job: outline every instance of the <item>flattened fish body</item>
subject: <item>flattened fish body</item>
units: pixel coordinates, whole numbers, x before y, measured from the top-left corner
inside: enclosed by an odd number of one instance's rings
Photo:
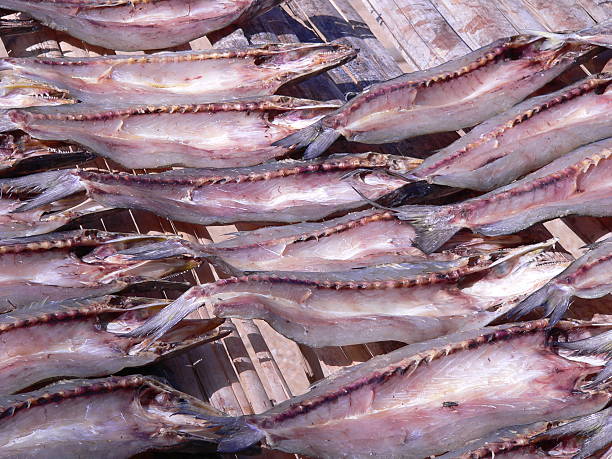
[[[159,344],[143,350],[136,349],[142,340],[126,337],[121,334],[136,327],[167,303],[161,300],[121,297],[104,297],[95,299],[59,302],[33,306],[27,310],[0,315],[0,396],[23,390],[39,382],[68,377],[92,377],[113,374],[125,368],[145,365],[153,362],[166,355],[209,341],[221,336],[211,332],[222,320],[192,320],[182,324],[161,340]]]
[[[81,101],[100,105],[117,104],[165,104],[213,102],[228,99],[270,95],[286,82],[336,66],[352,58],[356,54],[352,48],[339,44],[269,44],[242,49],[218,49],[201,51],[169,52],[140,56],[108,56],[81,58],[0,58],[0,70],[14,78],[24,79],[62,89]],[[7,97],[0,97],[6,107],[18,107]],[[11,89],[3,75],[0,86]]]
[[[24,12],[52,28],[64,31],[79,39],[91,44],[114,50],[132,51],[167,48],[180,45],[211,32],[227,26],[239,20],[246,20],[268,10],[280,2],[276,0],[205,0],[99,1],[78,0],[70,1],[36,0],[1,0],[0,7]]]
[[[439,152],[426,159],[422,165],[413,172],[414,176],[436,184],[487,191],[506,185],[514,180],[547,164],[564,154],[586,144],[612,136],[612,74],[603,74],[590,77],[576,84],[553,93],[530,99],[476,127],[467,134]]]
[[[569,418],[598,411],[608,403],[611,394],[604,392],[587,394],[576,390],[584,377],[599,368],[582,362],[570,360],[557,354],[546,345],[545,320],[513,326],[509,325],[460,333],[428,342],[408,346],[346,370],[319,383],[307,393],[279,405],[264,414],[245,418],[246,425],[263,436],[270,446],[288,452],[325,458],[350,457],[421,458],[443,453],[501,428],[523,423]],[[235,440],[231,437],[220,443],[220,450],[230,451]],[[455,402],[449,407],[445,406],[447,401]]]
[[[255,165],[288,153],[286,148],[270,145],[276,140],[319,119],[339,105],[280,96],[204,104],[128,106],[105,109],[93,105],[79,104],[65,110],[37,108],[4,111],[7,129],[21,129],[38,138],[48,140],[69,140],[80,144],[128,168],[156,168],[174,166],[197,167],[231,167]]]
[[[200,428],[207,424],[191,415],[175,415],[179,409],[187,409],[211,415],[221,414],[193,397],[175,390],[153,378],[136,375],[60,382],[36,391],[0,398],[0,457],[37,458],[51,459],[60,457],[70,459],[93,457],[102,459],[129,458],[136,454],[153,449],[163,449],[188,444],[190,433],[195,433],[202,440],[212,437]]]

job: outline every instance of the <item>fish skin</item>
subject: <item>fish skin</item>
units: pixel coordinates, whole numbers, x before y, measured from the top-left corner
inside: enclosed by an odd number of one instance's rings
[[[222,323],[223,319],[203,320],[192,320],[173,330],[159,343],[145,349],[137,349],[141,342],[121,335],[138,325],[168,303],[164,300],[107,296],[91,299],[44,303],[27,308],[22,311],[0,315],[0,339],[3,345],[0,351],[0,396],[22,391],[38,382],[68,377],[97,377],[115,373],[125,368],[147,365],[164,357],[219,338],[228,333],[214,330]]]
[[[281,3],[281,0],[230,0],[222,2],[215,0],[192,0],[140,1],[121,1],[109,3],[85,1],[21,0],[0,0],[0,7],[26,13],[51,28],[65,32],[79,39],[91,44],[113,50],[132,51],[169,48],[180,45],[235,23],[247,21]]]
[[[0,240],[0,310],[9,311],[22,308],[43,300],[51,301],[78,298],[99,296],[119,291],[132,284],[162,278],[171,274],[189,269],[195,266],[197,262],[179,257],[164,259],[142,264],[128,259],[120,254],[120,250],[136,245],[159,241],[165,236],[151,236],[143,235],[126,239],[124,233],[111,233],[94,230],[78,230],[21,238]]]
[[[306,393],[279,404],[264,413],[236,418],[215,419],[223,436],[218,447],[219,452],[233,452],[264,439],[268,446],[282,451],[323,458],[360,458],[375,457],[415,459],[441,454],[460,447],[469,441],[489,435],[502,428],[542,421],[562,420],[594,413],[604,408],[611,398],[610,390],[581,391],[583,380],[597,370],[598,366],[559,355],[548,344],[547,320],[541,320],[466,331],[425,342],[409,345],[361,364],[346,368],[317,383]],[[569,335],[585,330],[574,324],[563,322],[558,325]],[[443,402],[451,400],[456,404],[446,408]]]
[[[7,177],[38,172],[44,170],[69,166],[88,161],[96,157],[93,153],[64,143],[56,142],[45,142],[34,139],[27,135],[5,134],[0,136],[0,177]]]
[[[349,46],[339,43],[306,43],[284,44],[278,43],[234,49],[215,49],[198,51],[166,52],[140,56],[129,56],[119,55],[76,58],[10,57],[0,59],[0,69],[3,75],[0,81],[0,89],[10,90],[11,79],[30,81],[30,86],[60,88],[80,101],[93,104],[108,105],[108,100],[115,104],[176,104],[212,102],[230,99],[271,95],[287,82],[324,71],[342,64],[354,58],[358,52]],[[16,107],[13,102],[0,96],[0,108]]]
[[[612,201],[612,137],[579,148],[555,160],[549,164],[519,180],[484,195],[455,204],[443,206],[404,206],[398,213],[399,217],[411,222],[417,229],[417,246],[427,253],[433,252],[461,228],[467,228],[482,235],[493,236],[514,233],[539,222],[569,215],[581,215],[601,217],[611,215]]]
[[[559,422],[541,422],[520,426],[515,426],[501,430],[488,437],[470,442],[462,448],[442,455],[439,459],[483,459],[488,458],[519,459],[534,459],[546,457],[552,457],[564,459],[586,459],[612,443],[612,409],[608,408],[599,412],[581,417]]]
[[[174,415],[181,408],[188,409],[198,414],[211,416],[220,415],[218,411],[201,401],[189,395],[178,391],[151,376],[129,375],[95,379],[83,379],[59,382],[35,391],[16,395],[0,397],[0,457],[52,459],[57,458],[75,459],[86,457],[101,459],[126,459],[141,452],[187,446],[198,441],[202,452],[202,442],[216,437],[208,421],[198,420],[195,415]]]
[[[280,226],[269,226],[254,230],[233,233],[231,238],[220,242],[201,244],[180,238],[170,239],[148,246],[146,250],[130,250],[129,254],[140,259],[155,259],[173,254],[205,259],[227,274],[238,276],[248,272],[275,271],[325,272],[396,263],[414,263],[430,260],[448,261],[463,256],[517,246],[528,241],[522,235],[515,235],[490,238],[465,233],[455,236],[438,253],[427,255],[414,246],[415,231],[410,224],[397,218],[396,214],[385,210],[371,209],[349,214],[322,222],[311,222]]]
[[[612,72],[594,75],[553,93],[529,99],[477,126],[467,134],[440,151],[424,160],[423,164],[414,170],[412,174],[415,178],[436,184],[485,191],[490,191],[507,184],[545,165],[580,146],[612,136]]]
[[[310,159],[320,155],[341,135],[351,141],[366,143],[387,143],[425,134],[457,130],[475,125],[513,106],[572,66],[578,58],[594,50],[595,46],[552,41],[542,38],[521,35],[498,40],[461,58],[443,64],[432,69],[407,74],[372,86],[320,121],[276,143],[280,145],[306,149],[303,157]]]
[[[428,261],[329,273],[279,272],[263,273],[225,279],[194,287],[134,332],[134,336],[151,335],[156,339],[188,315],[204,305],[211,306],[216,317],[266,320],[277,332],[299,343],[314,347],[339,346],[381,341],[418,342],[462,330],[482,327],[505,313],[517,300],[532,292],[568,266],[570,260],[563,254],[542,252],[542,243],[536,245],[445,261]]]
[[[339,106],[338,102],[323,102],[280,96],[265,96],[257,98],[240,99],[200,104],[156,105],[119,105],[111,108],[88,104],[65,105],[60,107],[34,107],[23,109],[10,109],[0,112],[0,129],[9,130],[20,129],[39,139],[69,141],[80,144],[102,156],[109,158],[127,168],[162,168],[174,166],[223,168],[255,165],[286,155],[290,149],[271,145],[273,141],[312,123]]]
[[[510,316],[516,318],[521,317],[539,308],[543,308],[545,317],[551,317],[551,326],[562,319],[569,307],[573,297],[589,299],[599,298],[612,293],[612,236],[598,243],[590,250],[574,262],[570,266],[540,289],[528,297],[509,312]]]
[[[15,211],[21,212],[34,209],[84,190],[93,201],[108,207],[146,210],[171,219],[201,224],[224,224],[245,221],[295,222],[321,219],[337,212],[353,210],[367,205],[362,195],[375,200],[407,182],[401,175],[412,169],[421,161],[413,158],[373,153],[336,155],[320,161],[310,162],[287,160],[250,167],[227,169],[184,169],[155,174],[134,175],[81,170],[54,171],[13,179],[0,180],[0,188],[42,193]]]

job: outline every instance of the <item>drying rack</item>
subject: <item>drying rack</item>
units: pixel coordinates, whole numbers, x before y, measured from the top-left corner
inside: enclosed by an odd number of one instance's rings
[[[433,0],[291,0],[263,15],[241,28],[229,28],[172,50],[203,49],[214,47],[234,47],[272,42],[302,42],[339,40],[360,50],[358,58],[329,72],[283,88],[282,94],[321,100],[344,99],[373,83],[413,71],[428,68],[470,52],[499,38],[513,35],[525,30],[560,30],[584,28],[612,17],[612,3],[600,0]],[[198,347],[146,370],[165,376],[178,389],[209,401],[213,406],[231,415],[259,413],[292,396],[305,392],[311,383],[347,366],[362,362],[398,347],[394,342],[313,349],[296,344],[278,334],[260,320],[236,320],[225,322],[232,333],[219,342]],[[154,231],[184,235],[201,240],[220,241],[233,231],[255,228],[253,224],[207,227],[172,221],[139,211],[122,211],[91,222],[87,226],[113,231],[147,232]],[[3,38],[0,47],[1,55],[16,56],[40,55],[77,57],[108,54],[108,50],[94,47],[61,33],[44,28],[34,33]],[[542,230],[559,239],[560,246],[576,257],[584,252],[583,246],[609,235],[612,230],[612,218],[571,217],[544,223]],[[422,137],[390,145],[374,146],[340,143],[339,149],[348,148],[352,151],[376,151],[420,157],[451,142],[464,132]],[[213,267],[206,264],[174,280],[202,283],[219,278]],[[584,64],[562,77],[570,81],[601,70],[601,62]],[[608,297],[589,302],[589,311],[602,313],[612,311],[612,298]],[[260,457],[283,458],[295,455],[263,450]],[[110,170],[120,170],[105,160],[97,160],[96,166]],[[210,311],[200,310],[193,316],[207,318]]]

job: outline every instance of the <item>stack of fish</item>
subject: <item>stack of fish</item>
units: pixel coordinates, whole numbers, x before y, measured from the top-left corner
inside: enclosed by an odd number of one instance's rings
[[[272,44],[243,48],[81,58],[13,57],[0,59],[0,131],[5,133],[0,149],[0,342],[0,457],[130,457],[146,450],[189,447],[201,452],[237,452],[258,445],[315,457],[453,458],[516,457],[601,457],[612,444],[612,315],[585,320],[564,320],[573,297],[598,298],[612,293],[612,238],[599,242],[577,259],[554,249],[555,241],[538,241],[524,230],[536,223],[568,215],[612,216],[612,73],[605,70],[551,93],[542,89],[563,72],[611,46],[612,22],[574,33],[511,36],[438,67],[375,84],[348,102],[307,100],[274,94],[282,85],[344,64],[358,53],[342,43]],[[149,375],[108,376],[228,335],[222,324],[226,318],[264,319],[278,332],[303,345],[318,347],[396,341],[406,346],[321,380],[306,393],[256,415],[231,417]],[[116,50],[160,49],[174,46],[260,14],[280,3],[274,0],[0,0],[1,7],[19,11],[92,44]],[[224,242],[203,244],[172,235],[143,235],[61,227],[117,209],[140,209],[175,220],[205,225],[253,222],[269,225],[239,233]],[[318,158],[341,136],[352,142],[386,143],[421,135],[473,127],[465,136],[423,160],[381,153],[338,153]],[[229,277],[190,288],[173,301],[131,295],[172,286],[167,276],[209,262]],[[95,157],[106,157],[119,167],[157,170],[133,173],[73,167]],[[213,319],[186,319],[203,304],[213,307]],[[513,322],[542,308],[547,318]]]

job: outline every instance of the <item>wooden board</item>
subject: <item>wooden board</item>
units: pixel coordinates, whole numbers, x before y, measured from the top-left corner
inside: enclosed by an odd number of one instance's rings
[[[612,4],[594,0],[498,0],[293,0],[253,21],[242,29],[229,29],[195,41],[180,49],[238,46],[268,42],[327,41],[340,40],[360,49],[359,57],[339,68],[284,89],[284,93],[316,99],[341,99],[374,83],[406,72],[428,68],[466,53],[501,37],[511,35],[526,29],[559,30],[587,26],[612,16]],[[279,335],[262,321],[235,320],[227,322],[232,334],[220,342],[203,346],[147,370],[165,376],[179,389],[208,400],[217,408],[234,415],[260,412],[292,396],[306,391],[309,384],[345,366],[361,362],[395,347],[393,342],[313,350],[296,344]],[[204,227],[171,221],[142,212],[124,211],[93,222],[93,226],[113,231],[160,231],[217,241],[223,239],[225,234],[236,230],[236,226]],[[42,54],[76,56],[94,55],[110,51],[92,47],[60,33],[45,29],[36,33],[3,39],[3,55],[20,56]],[[612,219],[569,218],[546,223],[543,227],[560,240],[560,244],[576,257],[582,253],[584,244],[607,237],[612,229]],[[389,153],[422,156],[453,141],[461,132],[420,138],[385,146],[350,146],[363,152],[372,147]],[[181,277],[190,283],[202,283],[218,278],[211,266],[203,266]],[[590,303],[590,307],[601,312],[610,311],[612,300],[605,299]],[[291,457],[287,454],[264,451],[262,457]],[[97,166],[113,169],[105,160],[99,160]],[[210,311],[202,310],[196,316],[207,317]]]

